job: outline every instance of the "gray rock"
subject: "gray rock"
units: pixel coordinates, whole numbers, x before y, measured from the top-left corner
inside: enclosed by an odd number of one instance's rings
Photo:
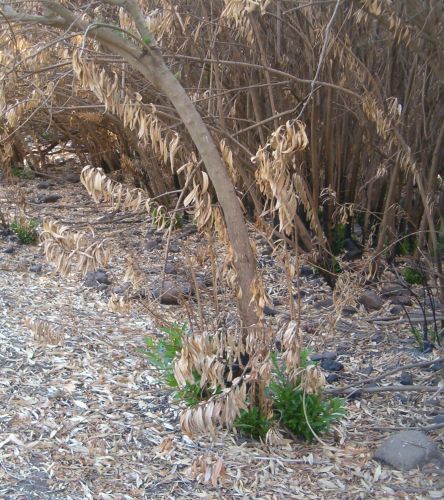
[[[355,259],[361,256],[363,252],[361,245],[359,244],[355,241],[352,239],[348,238],[343,241],[343,245],[344,249],[346,252],[344,255],[344,260],[347,260],[346,261]]]
[[[159,286],[154,287],[152,291],[154,298],[159,299],[161,304],[170,305],[175,305],[179,304],[180,299],[190,295],[191,291],[190,287],[184,284],[178,285],[170,281],[164,281],[163,287]]]
[[[328,375],[327,374],[326,381],[329,385],[330,384],[335,382],[339,380],[341,380],[340,379],[339,375],[335,373],[332,373]]]
[[[374,455],[374,459],[387,464],[399,470],[409,470],[423,466],[434,459],[443,463],[443,457],[436,444],[429,439],[422,431],[402,431],[391,436],[381,443]]]
[[[130,286],[132,284],[129,282],[124,282],[124,283],[118,286],[113,289],[113,293],[118,294],[122,294],[126,292]]]
[[[166,274],[174,275],[177,274],[177,270],[175,265],[171,262],[166,262],[164,270]]]
[[[169,252],[173,253],[177,253],[181,250],[180,249],[179,245],[175,243],[171,243],[169,247]]]
[[[106,271],[102,269],[100,269],[95,272],[91,271],[85,274],[85,278],[83,284],[86,287],[92,288],[96,288],[100,290],[104,290],[111,282],[108,277]]]
[[[355,314],[358,312],[356,308],[352,306],[345,306],[342,310],[342,314],[346,316],[350,316]]]
[[[441,414],[437,415],[432,419],[431,424],[444,424],[444,414]]]
[[[412,302],[411,298],[407,295],[397,295],[391,297],[390,300],[392,304],[403,306],[408,306],[412,304]]]
[[[340,363],[331,359],[323,359],[321,362],[321,366],[324,370],[333,372],[337,372],[343,370],[344,366]]]
[[[52,203],[56,202],[62,198],[62,196],[54,193],[55,194],[50,194],[39,198],[39,202],[42,203]]]
[[[400,376],[400,384],[405,385],[413,385],[413,377],[411,373],[407,372],[402,372]]]
[[[399,305],[395,305],[391,307],[389,311],[391,314],[396,315],[402,313],[403,311],[402,307]]]
[[[302,265],[299,270],[299,275],[302,276],[308,277],[309,276],[313,276],[315,273],[313,269],[310,266],[306,265]]]
[[[370,375],[374,370],[374,369],[372,365],[367,365],[369,366],[362,367],[360,370],[361,373],[365,375]]]
[[[44,181],[37,184],[36,188],[37,187],[39,189],[48,189],[55,185],[50,181]]]
[[[29,267],[30,272],[39,273],[42,271],[42,264],[34,264]]]
[[[435,372],[443,370],[444,372],[444,364],[442,361],[441,363],[435,362],[430,366],[430,370]]]
[[[153,240],[148,240],[145,244],[145,246],[146,250],[151,251],[152,251],[158,248],[160,242],[156,239],[151,239]]]
[[[381,295],[384,297],[391,297],[403,295],[410,295],[410,291],[408,289],[397,283],[392,283],[384,286],[381,290]]]
[[[69,182],[70,183],[76,183],[80,182],[80,174],[79,174],[75,172],[70,172],[64,176],[65,181]]]
[[[375,292],[371,290],[368,290],[359,297],[358,302],[364,306],[367,311],[373,310],[377,310],[381,308],[383,304],[383,301],[379,295]]]
[[[307,296],[307,292],[303,289],[301,288],[300,290],[295,292],[293,295],[294,299],[296,299],[300,296],[302,298]]]
[[[108,285],[112,283],[111,282],[108,276],[106,271],[104,269],[100,269],[96,271],[95,276],[96,281],[100,284]]]
[[[10,246],[6,248],[3,252],[3,253],[8,254],[13,254],[15,252],[15,248],[12,246]]]
[[[313,361],[318,361],[326,359],[330,359],[332,360],[336,359],[337,355],[337,353],[333,351],[324,351],[326,352],[319,353],[315,353],[310,356],[310,359]]]
[[[333,300],[331,299],[324,299],[326,300],[321,300],[315,303],[314,306],[317,309],[329,308],[329,307],[333,306]]]

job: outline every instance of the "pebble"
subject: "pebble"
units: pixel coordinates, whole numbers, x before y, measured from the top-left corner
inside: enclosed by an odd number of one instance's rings
[[[321,362],[321,366],[324,370],[333,372],[337,372],[343,370],[344,367],[343,364],[333,360],[334,359],[323,359]]]
[[[360,370],[361,373],[365,375],[370,375],[374,370],[374,369],[372,365],[367,365],[369,366],[362,367]]]
[[[394,315],[397,315],[403,312],[403,307],[402,309],[401,305],[393,305],[389,310],[390,313]]]
[[[98,283],[107,285],[111,284],[111,282],[105,270],[103,269],[98,269],[95,274],[95,278]]]
[[[437,445],[427,437],[425,433],[418,431],[407,430],[395,434],[383,441],[374,454],[374,458],[379,461],[387,464],[398,470],[409,470],[421,467],[433,460],[443,463],[443,456],[439,451]]]
[[[8,254],[13,254],[15,251],[15,247],[11,246],[7,247],[3,252],[3,253]]]
[[[380,309],[384,303],[381,297],[375,292],[371,290],[366,291],[359,297],[358,302],[364,306],[367,311]]]
[[[180,250],[180,246],[175,243],[171,243],[169,247],[169,252],[172,253],[178,253]]]
[[[329,384],[331,384],[340,380],[340,379],[339,375],[335,373],[332,373],[328,375],[327,374],[326,381]]]
[[[102,269],[100,269],[95,272],[91,271],[86,273],[85,278],[83,284],[86,287],[92,288],[96,288],[101,291],[105,289],[111,282],[108,277],[106,271]]]
[[[333,351],[325,351],[321,353],[315,353],[310,356],[311,361],[319,361],[327,359],[331,360],[335,360],[337,356],[337,353]]]
[[[34,264],[29,267],[30,272],[39,273],[42,271],[42,264]]]
[[[408,306],[412,304],[412,301],[410,297],[406,295],[399,295],[397,296],[393,296],[390,298],[390,302],[393,304],[403,306]]]
[[[146,250],[151,251],[152,251],[158,248],[159,246],[160,241],[159,241],[156,239],[151,239],[153,240],[148,240],[145,244],[145,246]]]
[[[62,196],[54,193],[55,194],[51,194],[41,197],[38,198],[38,203],[52,203],[56,202],[62,198]]]
[[[348,316],[356,314],[358,311],[355,307],[351,306],[345,306],[342,310],[342,314],[346,316]]]
[[[411,373],[407,372],[402,372],[400,376],[400,384],[403,385],[413,385],[413,377]]]
[[[333,300],[331,299],[326,299],[322,300],[315,302],[314,307],[317,309],[329,308],[329,307],[333,306]]]
[[[171,262],[166,262],[164,272],[165,270],[165,274],[175,275],[177,274],[177,270],[175,265]]]
[[[154,298],[159,299],[161,304],[170,305],[177,305],[182,297],[189,296],[191,292],[190,287],[184,284],[178,285],[170,281],[165,281],[162,288],[159,286],[154,287],[152,291]]]
[[[437,415],[432,419],[431,424],[444,424],[444,414],[439,414],[441,415]]]

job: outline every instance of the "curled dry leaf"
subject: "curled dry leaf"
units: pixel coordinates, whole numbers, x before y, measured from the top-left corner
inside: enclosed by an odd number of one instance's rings
[[[64,343],[64,332],[61,330],[57,330],[47,321],[36,318],[31,318],[25,317],[24,322],[25,326],[30,329],[33,334],[35,340],[40,343],[54,345],[59,345]]]
[[[226,479],[226,468],[221,458],[217,456],[210,456],[199,456],[193,460],[193,462],[189,470],[190,477],[193,479],[205,484],[210,484],[215,487]]]
[[[108,307],[111,312],[120,313],[125,313],[129,311],[130,306],[123,296],[120,297],[113,293],[110,298],[108,302]]]
[[[95,242],[88,244],[85,233],[69,232],[68,227],[59,224],[54,221],[48,220],[44,220],[40,237],[40,241],[43,248],[46,259],[55,264],[58,271],[63,275],[69,275],[74,264],[83,275],[90,271],[96,271],[99,267],[107,267],[109,259],[109,253],[104,244],[105,240]]]

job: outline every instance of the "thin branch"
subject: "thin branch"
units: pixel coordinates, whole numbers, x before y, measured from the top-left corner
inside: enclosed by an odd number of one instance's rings
[[[338,388],[326,389],[330,394],[341,393],[350,389],[355,389],[360,386],[369,384],[377,382],[389,376],[404,370],[408,370],[414,368],[424,367],[429,366],[435,364],[439,364],[444,362],[444,356],[442,356],[437,358],[409,364],[400,366],[386,372],[380,375],[353,383],[343,387]]]

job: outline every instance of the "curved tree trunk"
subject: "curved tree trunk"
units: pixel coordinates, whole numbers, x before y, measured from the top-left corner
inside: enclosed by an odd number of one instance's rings
[[[18,12],[8,5],[4,5],[3,16],[10,21],[47,25],[73,32],[81,31],[97,40],[111,52],[119,55],[169,98],[188,131],[201,156],[213,185],[223,212],[231,245],[234,252],[234,264],[236,268],[239,286],[241,293],[238,299],[240,316],[246,328],[259,322],[253,302],[252,286],[256,276],[256,262],[249,238],[242,210],[227,170],[209,131],[183,87],[167,66],[158,48],[151,43],[152,39],[138,6],[136,0],[105,0],[104,3],[122,7],[131,15],[141,36],[140,45],[118,36],[119,28],[112,26],[105,26],[101,23],[93,24],[86,23],[72,11],[54,0],[41,0],[45,15],[27,14],[26,9],[26,2],[23,2],[23,12]]]

